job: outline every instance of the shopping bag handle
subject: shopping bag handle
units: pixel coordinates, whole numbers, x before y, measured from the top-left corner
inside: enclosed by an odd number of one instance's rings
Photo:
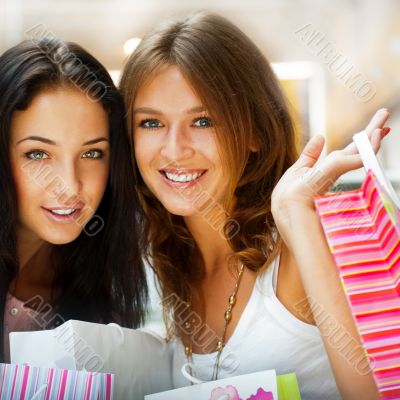
[[[182,366],[181,371],[182,375],[187,379],[193,384],[201,384],[205,382],[205,381],[199,379],[191,375],[191,373],[189,373],[187,369],[189,367],[193,372],[194,368],[194,365],[191,363],[187,362]]]
[[[366,132],[362,131],[353,135],[353,140],[357,148],[362,160],[364,167],[367,172],[371,170],[380,184],[398,208],[400,208],[400,201],[391,183],[387,178],[384,173],[383,169],[378,160],[373,149],[370,141]]]
[[[120,325],[119,325],[115,323],[110,323],[106,326],[115,327],[118,332],[120,336],[120,345],[124,344],[125,338],[124,332],[123,331]]]
[[[43,392],[47,390],[48,386],[48,384],[46,383],[44,384],[43,384],[30,400],[35,400],[39,398],[39,395],[43,394]]]

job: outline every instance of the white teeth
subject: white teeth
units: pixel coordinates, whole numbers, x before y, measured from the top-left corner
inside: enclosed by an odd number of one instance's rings
[[[179,182],[189,182],[199,178],[202,174],[203,173],[185,174],[183,175],[173,174],[166,172],[165,173],[166,177],[170,180],[172,181]]]
[[[59,215],[69,215],[76,211],[76,209],[65,209],[63,210],[51,210],[52,213]]]

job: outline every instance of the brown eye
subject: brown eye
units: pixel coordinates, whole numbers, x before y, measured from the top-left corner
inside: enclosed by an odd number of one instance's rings
[[[85,158],[98,159],[102,158],[104,154],[103,151],[99,150],[91,150],[86,152],[85,152],[82,157]]]

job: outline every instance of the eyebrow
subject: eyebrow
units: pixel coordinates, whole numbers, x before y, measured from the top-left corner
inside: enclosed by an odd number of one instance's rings
[[[134,109],[133,113],[136,114],[140,113],[145,114],[151,114],[160,115],[164,114],[160,111],[156,109],[149,107],[141,107]],[[190,114],[204,112],[207,110],[202,106],[196,106],[184,111],[188,114]]]
[[[18,141],[17,144],[28,140],[37,141],[47,144],[52,145],[56,145],[58,144],[54,141],[43,137],[37,136],[30,136],[25,138]],[[108,141],[110,140],[104,137],[98,137],[100,138],[93,139],[82,144],[85,145],[83,146],[95,144],[104,141],[110,142]]]

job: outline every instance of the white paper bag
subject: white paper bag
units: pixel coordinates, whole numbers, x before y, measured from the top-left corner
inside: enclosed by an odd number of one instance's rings
[[[400,208],[400,200],[390,181],[385,175],[384,170],[379,161],[373,149],[369,138],[366,132],[363,131],[353,135],[353,140],[357,147],[357,149],[360,155],[366,172],[372,171],[378,181],[397,208]]]
[[[11,363],[16,364],[26,363],[38,367],[83,370],[98,372],[106,372],[115,374],[115,399],[143,400],[144,396],[148,394],[172,389],[171,362],[171,355],[165,340],[156,334],[146,330],[134,330],[122,328],[115,324],[105,325],[71,320],[53,330],[30,332],[16,332],[10,334]]]
[[[276,370],[268,370],[215,381],[198,384],[161,393],[145,396],[145,400],[227,400],[278,400],[277,381]]]

